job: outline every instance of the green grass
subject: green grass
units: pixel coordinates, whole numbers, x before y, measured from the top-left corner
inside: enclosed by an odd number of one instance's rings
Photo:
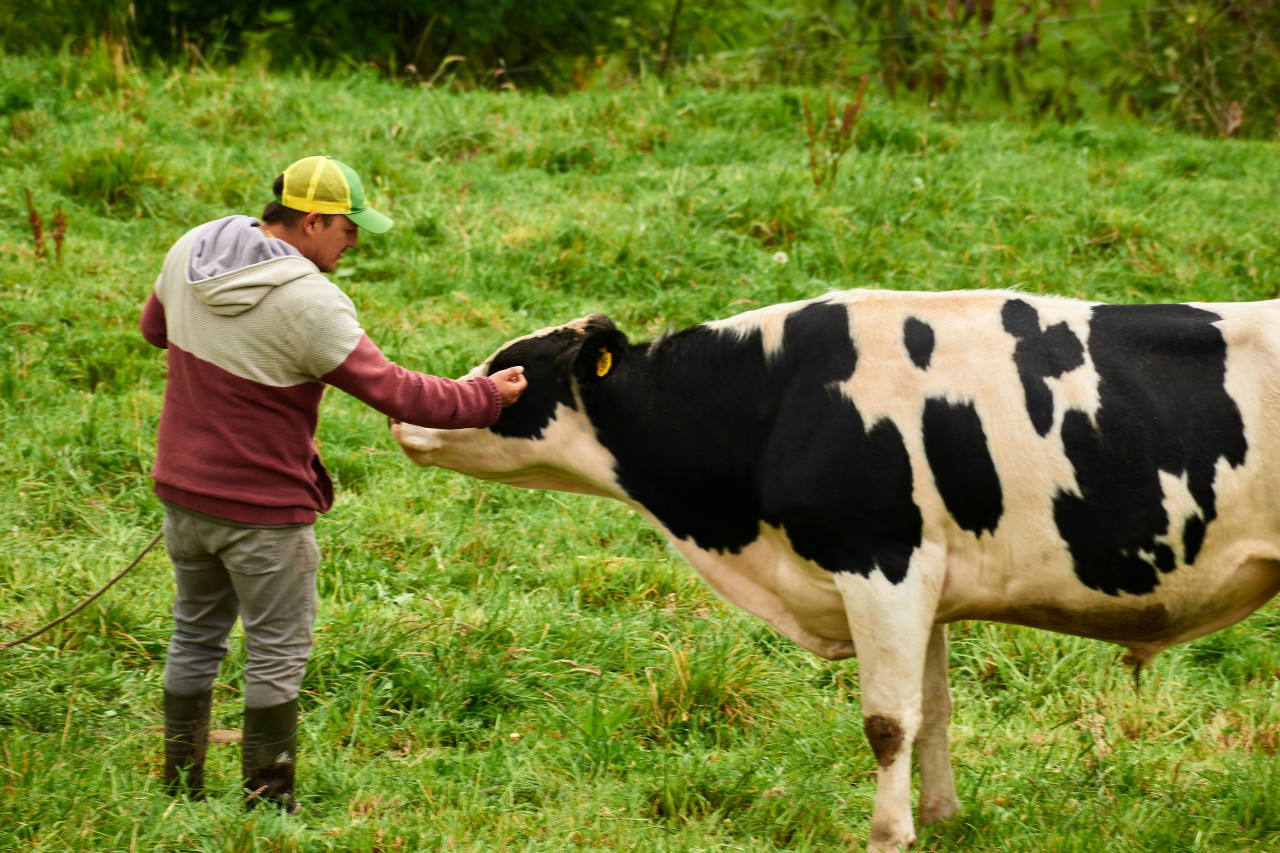
[[[450,376],[466,371],[507,338],[601,309],[636,338],[773,302],[855,285],[934,289],[1009,287],[1115,301],[1266,299],[1280,294],[1276,207],[1280,154],[1270,143],[1205,141],[1129,124],[1032,125],[1010,116],[961,125],[871,99],[860,139],[829,190],[812,187],[800,119],[803,89],[595,88],[560,98],[509,91],[448,93],[395,86],[358,73],[332,80],[239,71],[143,74],[68,55],[46,59],[0,57],[0,478],[0,640],[25,632],[66,610],[126,563],[160,526],[147,475],[163,387],[164,361],[136,332],[138,314],[168,246],[189,227],[230,212],[259,212],[271,179],[292,159],[322,150],[355,165],[398,228],[364,242],[339,273],[371,335],[398,363]],[[325,557],[316,650],[303,693],[300,821],[240,812],[235,799],[236,747],[213,747],[210,802],[176,805],[157,790],[161,672],[169,628],[168,564],[155,554],[96,604],[35,642],[0,654],[0,849],[17,851],[834,850],[865,839],[876,781],[858,710],[857,663],[822,663],[719,601],[638,517],[617,503],[487,485],[411,466],[389,440],[382,417],[337,392],[325,400],[320,442],[341,491],[337,508],[317,527]],[[923,833],[920,849],[1024,851],[1259,851],[1280,849],[1280,611],[1270,606],[1241,625],[1161,656],[1137,694],[1114,646],[982,622],[953,629],[954,758],[964,810],[952,825]],[[47,225],[58,207],[69,219],[62,264],[35,255],[24,196],[28,187]],[[237,644],[217,682],[215,728],[239,727],[242,651]]]

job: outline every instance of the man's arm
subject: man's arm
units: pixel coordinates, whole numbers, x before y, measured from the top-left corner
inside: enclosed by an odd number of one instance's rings
[[[388,416],[415,425],[434,428],[485,428],[496,422],[502,408],[517,399],[527,381],[522,375],[523,369],[510,369],[494,376],[460,381],[411,371],[388,360],[366,335],[339,367],[320,377],[325,382],[339,388]]]
[[[144,337],[151,345],[164,349],[168,348],[166,319],[163,305],[153,290],[144,306],[141,318],[140,327]]]

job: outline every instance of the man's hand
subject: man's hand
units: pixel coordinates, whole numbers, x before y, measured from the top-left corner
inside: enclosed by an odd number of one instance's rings
[[[528,382],[524,375],[524,366],[515,366],[497,372],[488,377],[496,384],[500,394],[503,408],[510,406],[518,400],[522,392],[527,386]]]

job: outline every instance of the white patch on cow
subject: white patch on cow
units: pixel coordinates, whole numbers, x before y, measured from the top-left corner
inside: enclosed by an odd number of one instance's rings
[[[906,434],[917,431],[925,397],[947,397],[953,400],[975,400],[1002,382],[1007,375],[1017,376],[1012,369],[1012,339],[999,328],[999,311],[991,308],[1004,300],[1004,293],[989,292],[963,309],[938,303],[937,294],[914,294],[858,290],[856,299],[850,300],[851,332],[857,354],[857,366],[853,376],[842,386],[848,398],[856,403],[868,427],[884,417],[892,418]],[[925,321],[934,331],[935,343],[928,370],[920,371],[911,360],[903,342],[903,327],[909,316]],[[975,346],[981,346],[990,369],[975,372],[971,354]],[[992,327],[993,314],[997,325]]]
[[[848,629],[841,598],[831,573],[801,559],[794,553],[782,532],[762,524],[760,537],[736,554],[704,550],[690,540],[678,539],[655,517],[642,506],[629,501],[635,509],[663,532],[671,543],[723,599],[762,619],[801,647],[825,659],[836,660],[852,657],[855,651]]]
[[[1122,552],[1129,556],[1135,556],[1140,560],[1153,568],[1157,568],[1157,556],[1154,550],[1140,549],[1131,555],[1126,551]],[[1158,544],[1170,545],[1168,537],[1164,536],[1156,537],[1154,541]]]
[[[1170,524],[1165,535],[1156,537],[1156,542],[1171,547],[1179,559],[1179,564],[1184,564],[1186,556],[1183,552],[1182,532],[1187,522],[1193,517],[1204,518],[1201,510],[1191,493],[1186,473],[1176,476],[1165,471],[1159,471],[1158,476],[1163,496],[1162,504]]]
[[[1034,302],[1039,318],[1041,332],[1064,322],[1082,345],[1083,364],[1059,377],[1044,377],[1045,381],[1054,398],[1054,424],[1046,439],[1051,439],[1059,433],[1066,410],[1077,410],[1087,415],[1092,425],[1097,428],[1097,413],[1101,404],[1098,375],[1089,352],[1090,322],[1093,307],[1099,303],[1087,303],[1056,297],[1039,297]]]
[[[1251,498],[1258,507],[1271,505],[1280,489],[1280,484],[1261,481],[1253,471],[1265,460],[1280,459],[1280,418],[1275,415],[1280,409],[1280,299],[1262,303],[1208,304],[1190,303],[1197,307],[1214,312],[1225,318],[1215,324],[1228,344],[1225,388],[1240,410],[1248,446],[1247,464],[1225,478],[1221,469],[1214,490],[1219,491],[1219,483],[1228,491],[1237,480],[1247,481],[1256,489]]]
[[[1099,377],[1090,357],[1086,350],[1084,365],[1059,377],[1045,377],[1044,380],[1053,396],[1054,408],[1054,417],[1053,426],[1045,440],[1053,440],[1059,435],[1066,411],[1079,411],[1087,416],[1092,426],[1097,429],[1097,416],[1101,403],[1099,387]]]
[[[617,482],[614,470],[614,457],[596,440],[593,428],[581,412],[559,404],[553,419],[547,426],[541,439],[509,438],[499,436],[487,429],[437,430],[403,423],[393,426],[392,433],[412,461],[419,465],[441,467],[476,478],[525,488],[557,490],[625,500],[625,494]]]
[[[765,357],[769,359],[775,358],[781,351],[784,344],[783,336],[786,320],[793,313],[815,302],[830,301],[842,301],[837,299],[842,294],[832,294],[829,300],[809,300],[777,304],[745,312],[726,319],[708,322],[703,326],[713,330],[730,333],[741,341],[756,333],[760,334]]]

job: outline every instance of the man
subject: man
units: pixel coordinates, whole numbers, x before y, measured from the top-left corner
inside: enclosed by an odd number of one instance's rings
[[[246,633],[242,774],[250,806],[265,798],[291,813],[299,810],[294,795],[298,695],[310,649],[317,606],[314,518],[331,507],[334,488],[316,452],[314,438],[324,385],[333,385],[399,421],[444,428],[487,428],[525,389],[523,368],[511,368],[486,378],[458,381],[411,372],[388,361],[359,326],[352,301],[325,276],[358,241],[360,228],[377,235],[391,228],[392,221],[366,204],[360,178],[344,163],[320,155],[295,162],[279,178],[261,220],[233,215],[192,229],[171,248],[142,315],[141,329],[149,343],[168,350],[168,375],[152,478],[165,507],[164,535],[175,572],[174,632],[165,667],[165,783],[168,791],[201,796],[213,683],[238,615]]]

